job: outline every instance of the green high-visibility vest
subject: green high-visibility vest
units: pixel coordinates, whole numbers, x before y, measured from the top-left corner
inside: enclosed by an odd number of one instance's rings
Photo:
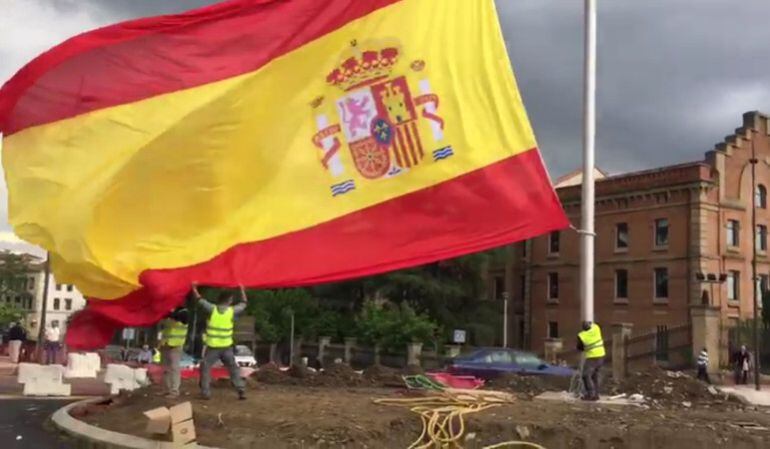
[[[580,332],[578,336],[583,344],[585,357],[588,359],[604,357],[606,355],[600,327],[594,323],[588,330]]]
[[[188,330],[187,324],[174,320],[167,320],[162,333],[162,345],[165,345],[169,347],[180,347],[184,345]]]
[[[234,312],[233,307],[228,307],[225,311],[220,313],[218,308],[214,306],[208,321],[205,338],[205,342],[208,347],[215,348],[223,348],[233,346]]]

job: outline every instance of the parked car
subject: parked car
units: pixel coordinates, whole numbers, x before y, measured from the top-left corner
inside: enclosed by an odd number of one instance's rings
[[[241,367],[256,367],[257,362],[252,351],[248,346],[242,345],[236,345],[234,349],[236,363]]]
[[[543,375],[563,377],[572,377],[574,369],[549,364],[539,358],[535,354],[518,350],[499,348],[482,348],[465,355],[458,356],[450,361],[447,367],[448,372],[459,375],[470,375],[487,380],[509,373],[525,375]]]

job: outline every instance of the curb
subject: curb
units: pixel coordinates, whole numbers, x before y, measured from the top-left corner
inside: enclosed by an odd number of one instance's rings
[[[107,430],[87,424],[72,417],[69,412],[72,408],[104,400],[104,398],[93,398],[70,404],[58,410],[52,415],[51,420],[58,429],[79,441],[77,447],[105,449],[178,449],[179,446],[169,442],[157,441]],[[185,448],[194,449],[218,449],[196,444],[191,444]]]

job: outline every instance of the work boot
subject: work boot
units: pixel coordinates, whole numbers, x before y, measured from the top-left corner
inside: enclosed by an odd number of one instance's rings
[[[241,400],[246,400],[245,390],[239,390],[238,393],[238,399]]]

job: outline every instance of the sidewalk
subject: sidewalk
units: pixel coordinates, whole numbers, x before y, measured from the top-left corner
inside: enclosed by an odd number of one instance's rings
[[[755,390],[754,386],[742,385],[735,386],[729,386],[719,387],[720,390],[724,392],[733,394],[742,398],[754,405],[765,406],[770,407],[770,388],[764,385],[760,391]]]
[[[76,379],[65,379],[64,382],[72,385],[71,396],[108,396],[110,393],[110,388],[103,380],[103,372],[95,379],[88,378]],[[4,356],[0,356],[0,396],[15,396],[22,397],[23,385],[17,382],[16,365],[10,362],[9,358]]]

